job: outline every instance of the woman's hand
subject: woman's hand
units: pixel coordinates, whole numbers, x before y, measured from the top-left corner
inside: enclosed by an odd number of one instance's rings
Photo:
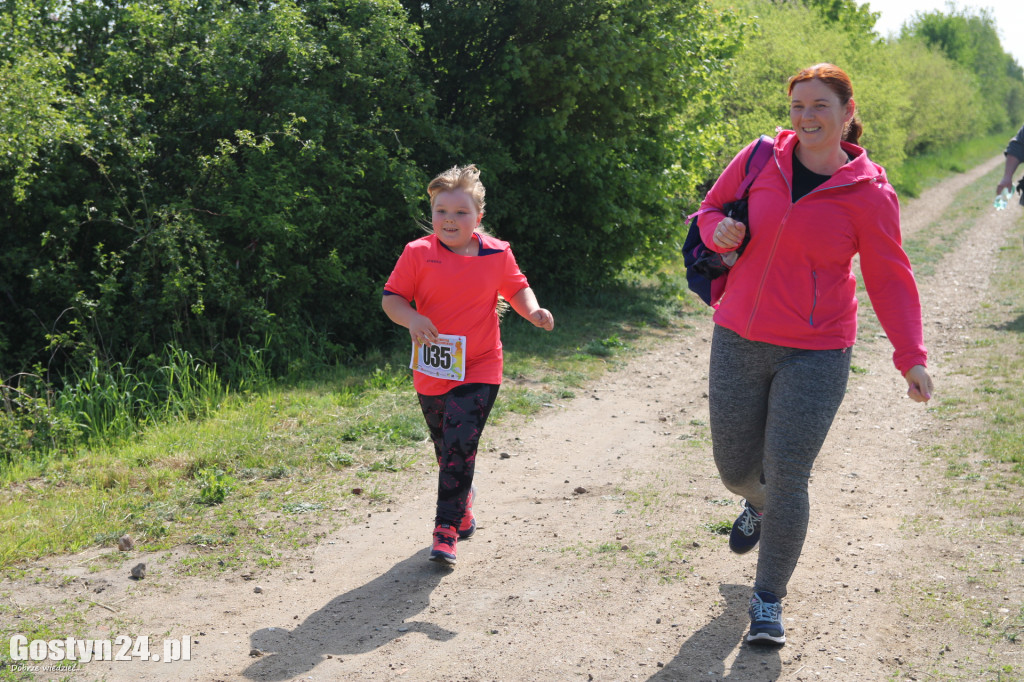
[[[746,233],[746,226],[741,222],[736,221],[732,218],[726,217],[718,224],[713,235],[713,240],[716,246],[723,249],[728,250],[736,249],[741,245]]]
[[[916,402],[927,402],[931,398],[933,390],[932,380],[926,369],[923,365],[915,365],[904,375],[908,385],[907,395]]]

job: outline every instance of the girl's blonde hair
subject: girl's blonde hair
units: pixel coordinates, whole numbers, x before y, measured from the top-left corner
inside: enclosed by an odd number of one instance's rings
[[[436,196],[440,193],[455,190],[463,190],[471,197],[478,212],[483,214],[485,203],[485,188],[479,179],[480,171],[473,163],[466,166],[454,166],[435,177],[428,185],[427,189],[432,205]]]
[[[483,213],[485,205],[485,188],[479,179],[480,171],[473,163],[462,167],[456,165],[435,177],[428,185],[427,190],[433,207],[434,198],[440,193],[455,190],[463,190],[469,195],[479,213]],[[511,306],[499,294],[496,305],[496,312],[500,320]],[[481,224],[476,231],[493,237]],[[427,232],[432,232],[432,228],[428,228]]]

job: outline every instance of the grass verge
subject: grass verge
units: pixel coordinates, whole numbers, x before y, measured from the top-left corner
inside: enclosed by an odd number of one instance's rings
[[[62,458],[42,461],[17,461],[4,469],[5,488],[0,492],[0,568],[49,554],[75,552],[90,546],[114,546],[121,535],[130,534],[142,550],[159,550],[185,543],[204,547],[212,554],[233,552],[240,547],[260,545],[293,547],[312,541],[303,530],[305,516],[328,516],[341,523],[355,497],[360,504],[388,499],[395,474],[411,467],[420,457],[432,457],[406,364],[408,350],[401,347],[372,355],[358,368],[338,368],[329,375],[299,385],[275,386],[255,395],[229,395],[204,418],[180,418],[152,426],[130,440],[91,447]],[[684,324],[687,315],[707,315],[698,302],[673,288],[632,285],[597,293],[583,304],[554,309],[558,323],[554,332],[544,333],[511,313],[502,325],[507,354],[506,383],[493,413],[495,420],[509,414],[530,414],[574,394],[574,389],[619,362],[620,357],[669,325]]]
[[[1021,494],[1024,482],[1024,305],[1019,295],[1023,257],[1024,215],[1018,214],[1015,231],[1001,249],[988,296],[976,312],[965,351],[957,355],[955,373],[963,390],[941,394],[930,412],[938,427],[926,451],[925,467],[941,469],[935,507],[929,513],[907,520],[906,531],[925,537],[940,537],[951,548],[940,564],[929,565],[899,599],[906,615],[914,622],[933,629],[937,641],[931,660],[917,661],[891,679],[921,679],[922,673],[932,680],[1019,680],[1024,673],[1020,662],[1024,652],[1024,505]],[[970,652],[955,651],[941,642],[943,632],[955,631],[976,644]],[[985,219],[991,209],[986,201],[983,212],[975,204],[974,215],[961,216],[966,226]],[[990,197],[995,175],[988,174],[979,187],[964,191]]]

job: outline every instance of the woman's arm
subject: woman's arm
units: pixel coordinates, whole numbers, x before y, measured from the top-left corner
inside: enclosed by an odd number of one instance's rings
[[[702,240],[709,249],[718,252],[734,251],[742,243],[746,230],[745,225],[725,216],[721,209],[727,203],[736,199],[736,194],[746,175],[745,167],[757,140],[739,152],[727,166],[702,201],[697,218]]]
[[[865,185],[864,192],[869,194],[860,202],[863,210],[857,218],[858,249],[864,283],[875,313],[894,349],[893,362],[905,377],[913,367],[926,365],[927,353],[923,340],[922,311],[918,289],[909,259],[902,247],[898,201],[895,193],[890,186],[879,187]]]
[[[931,398],[933,390],[932,380],[926,369],[923,365],[915,365],[904,375],[908,385],[908,396],[913,400],[917,402],[927,402]]]

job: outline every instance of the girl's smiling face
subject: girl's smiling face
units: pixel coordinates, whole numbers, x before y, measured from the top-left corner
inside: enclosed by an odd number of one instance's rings
[[[791,123],[801,144],[810,149],[825,150],[838,147],[844,131],[846,123],[852,119],[855,106],[852,98],[845,105],[841,103],[838,95],[820,79],[810,79],[796,84],[792,90],[790,100],[790,111]]]
[[[463,255],[473,255],[477,249],[473,237],[474,232],[480,224],[483,215],[477,208],[470,194],[461,189],[439,192],[434,198],[432,204],[432,225],[434,233],[443,244],[456,253]]]

